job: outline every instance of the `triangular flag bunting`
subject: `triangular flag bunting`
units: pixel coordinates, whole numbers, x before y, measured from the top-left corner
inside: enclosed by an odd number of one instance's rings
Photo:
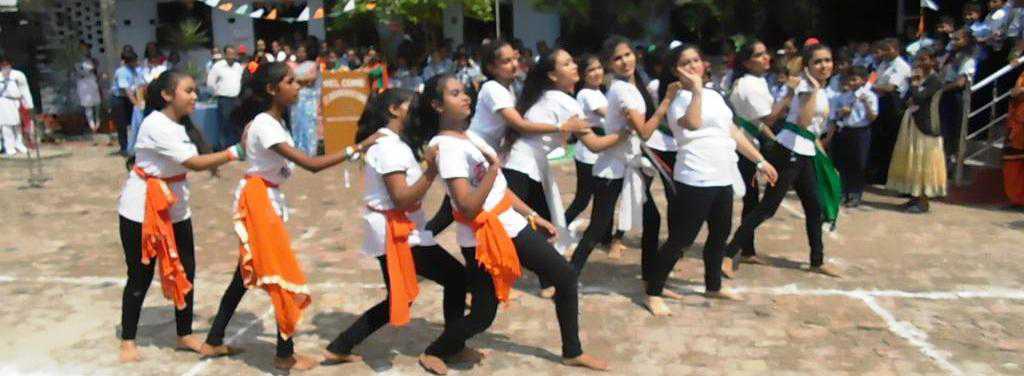
[[[233,4],[229,2],[230,3],[225,3],[220,5],[218,8],[219,9],[223,11],[228,12],[233,8]]]
[[[322,19],[324,16],[324,9],[323,7],[319,7],[314,13],[312,17],[312,19]]]
[[[277,18],[277,9],[275,8],[276,9],[272,9],[269,14],[265,17],[265,19],[270,20],[276,20]]]
[[[220,1],[221,0],[205,0],[204,2],[207,6],[212,7],[216,7]]]
[[[259,18],[263,15],[265,11],[262,9],[257,9],[257,10],[251,13],[250,12],[250,17],[253,18]]]
[[[355,10],[356,6],[355,5],[355,0],[349,0],[348,2],[343,9],[343,12],[349,12]]]
[[[243,4],[237,9],[235,13],[241,15],[245,15],[249,13],[249,5],[247,4]]]
[[[283,17],[278,20],[280,21],[289,23],[293,23],[296,22],[296,18],[292,17]]]
[[[304,9],[297,18],[297,21],[308,21],[310,17],[310,11],[308,6],[304,8]]]
[[[919,5],[923,8],[927,8],[931,9],[935,11],[939,11],[939,7],[934,0],[921,0],[921,5]]]

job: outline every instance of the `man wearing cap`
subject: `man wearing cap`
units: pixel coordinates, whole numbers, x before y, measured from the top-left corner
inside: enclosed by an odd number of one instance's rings
[[[239,142],[241,125],[232,124],[230,115],[234,111],[238,104],[237,100],[240,93],[244,66],[238,62],[236,49],[231,45],[224,48],[224,59],[216,62],[211,68],[207,78],[207,84],[211,89],[217,102],[218,126],[220,131],[219,140],[215,146],[219,150]]]

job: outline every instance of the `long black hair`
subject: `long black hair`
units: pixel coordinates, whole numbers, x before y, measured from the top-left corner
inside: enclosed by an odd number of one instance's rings
[[[554,49],[541,57],[535,66],[528,73],[524,81],[521,97],[517,101],[517,109],[521,114],[525,114],[527,110],[539,101],[546,91],[554,89],[554,82],[552,82],[548,75],[556,69],[556,58],[561,49]]]
[[[413,150],[422,150],[423,146],[440,131],[440,114],[433,108],[433,103],[443,101],[445,87],[450,80],[458,80],[453,74],[443,73],[428,79],[424,85],[424,89],[410,110],[410,121],[406,128],[406,133],[409,144]]]
[[[165,92],[175,93],[178,87],[183,80],[192,77],[185,73],[172,69],[162,73],[153,81],[148,85],[145,97],[146,106],[143,111],[144,117],[147,117],[155,111],[161,111],[169,105],[169,104],[162,94]],[[197,148],[200,154],[207,154],[213,152],[211,145],[206,142],[200,130],[192,122],[190,116],[185,116],[180,119],[172,119],[185,128],[186,133],[190,140]],[[135,156],[130,156],[126,162],[126,168],[131,169],[135,162]]]
[[[674,74],[679,58],[685,50],[696,49],[700,55],[700,52],[695,45],[684,43],[671,49],[661,56],[663,64],[663,69],[659,79],[659,85],[658,92],[659,98],[664,98],[670,84],[679,80]]]
[[[480,66],[482,72],[488,80],[493,80],[495,79],[490,70],[490,65],[496,62],[499,57],[499,51],[506,46],[512,46],[510,43],[502,39],[497,39],[489,43],[482,45],[480,52],[481,57]]]
[[[260,64],[259,68],[248,82],[241,98],[240,104],[231,115],[231,125],[238,128],[239,132],[259,114],[268,110],[273,102],[273,97],[267,90],[267,86],[276,86],[285,78],[290,71],[290,67],[286,63],[280,62]],[[285,127],[291,130],[286,120]]]
[[[614,56],[615,50],[619,45],[625,45],[636,55],[634,50],[630,43],[629,39],[619,35],[612,35],[606,39],[602,45],[601,53],[602,59],[605,62],[606,72],[610,72],[611,61]],[[640,74],[640,62],[637,60],[634,70],[633,77],[636,87],[640,92],[644,101],[646,109],[645,118],[650,118],[656,110],[654,101],[646,87],[647,83]],[[629,77],[618,77],[627,79]]]
[[[580,79],[576,84],[575,91],[577,93],[581,90],[586,87],[586,74],[591,62],[596,61],[600,64],[602,64],[601,59],[596,55],[590,53],[586,53],[576,58],[576,62]],[[605,83],[599,84],[599,89],[602,93],[606,91]],[[604,69],[603,64],[601,69]]]
[[[390,88],[381,93],[372,95],[369,99],[357,123],[358,127],[356,134],[355,142],[359,143],[368,138],[382,128],[386,127],[389,122],[395,118],[390,111],[391,108],[399,106],[403,103],[410,102],[414,99],[415,93],[409,90],[400,88]],[[400,136],[405,143],[411,144],[404,131]],[[419,150],[414,147],[413,152],[418,160],[419,154]]]
[[[735,63],[733,69],[734,73],[733,76],[733,86],[744,76],[750,73],[749,69],[746,66],[746,62],[752,59],[757,45],[759,44],[763,45],[763,42],[757,39],[754,39],[741,46],[735,56]]]

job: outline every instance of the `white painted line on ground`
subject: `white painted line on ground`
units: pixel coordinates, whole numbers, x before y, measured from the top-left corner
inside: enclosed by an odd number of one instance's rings
[[[865,295],[855,295],[855,296],[865,303],[872,311],[886,322],[889,330],[895,334],[907,340],[923,354],[934,361],[939,367],[953,375],[964,375],[963,371],[954,365],[947,359],[945,355],[935,348],[932,344],[927,341],[928,335],[910,323],[897,320],[892,313],[879,305],[874,297]]]
[[[255,326],[255,324],[262,322],[272,316],[274,312],[273,308],[271,308],[258,318],[249,323],[239,331],[226,339],[224,343],[229,344]],[[209,364],[215,358],[207,358],[194,365],[190,370],[183,374],[183,376],[195,376],[200,374]]]

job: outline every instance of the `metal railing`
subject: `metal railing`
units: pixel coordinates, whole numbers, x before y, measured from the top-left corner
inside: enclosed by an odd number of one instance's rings
[[[962,113],[955,169],[955,184],[961,187],[964,183],[964,171],[968,161],[992,149],[1000,148],[1005,139],[1005,132],[998,132],[992,131],[1007,119],[1008,113],[998,114],[998,104],[1012,96],[1010,91],[1000,94],[999,89],[998,79],[1015,69],[1018,64],[1024,63],[1024,56],[1016,59],[1015,64],[1009,64],[963,91],[962,100]],[[972,94],[986,89],[987,86],[991,86],[992,94],[992,100],[976,109],[972,109]],[[974,130],[970,129],[971,120],[977,116],[988,114],[988,122],[983,126]],[[972,141],[980,146],[974,150],[968,150]],[[985,137],[988,140],[980,140]]]

